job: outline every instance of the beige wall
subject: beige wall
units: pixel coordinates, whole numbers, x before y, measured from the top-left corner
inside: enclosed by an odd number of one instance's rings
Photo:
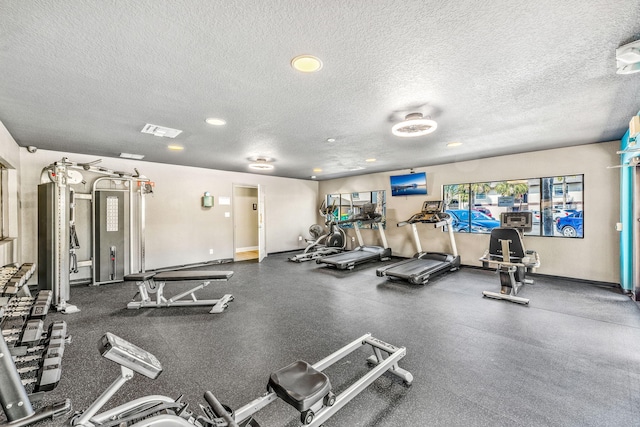
[[[146,268],[150,269],[229,258],[233,258],[233,206],[219,204],[219,196],[232,198],[233,184],[241,184],[253,186],[262,185],[265,190],[266,245],[268,253],[298,249],[297,237],[316,221],[318,182],[244,173],[231,172],[104,157],[100,165],[109,169],[130,172],[135,168],[155,182],[154,193],[146,197]],[[23,208],[22,212],[23,226],[20,234],[23,240],[22,260],[35,262],[37,255],[37,190],[42,168],[65,157],[74,162],[94,161],[97,157],[43,150],[39,150],[33,154],[20,148]],[[201,198],[206,190],[215,198],[214,208],[202,208]]]
[[[4,236],[6,239],[0,242],[0,265],[5,265],[10,263],[19,262],[20,242],[19,236],[21,199],[19,190],[20,182],[19,169],[20,171],[20,148],[3,124],[0,121],[0,161],[8,170],[5,172],[2,191],[8,194],[7,203],[2,206],[4,223],[3,228]]]
[[[605,168],[619,163],[617,152],[619,141],[461,162],[414,169],[427,172],[429,195],[424,198],[418,196],[390,197],[389,175],[409,172],[405,170],[318,182],[281,178],[264,175],[229,172],[110,158],[103,159],[102,166],[112,169],[130,171],[135,167],[156,182],[155,193],[147,198],[147,269],[233,257],[233,240],[232,217],[226,218],[224,212],[231,212],[232,206],[219,206],[218,196],[232,197],[233,184],[264,185],[266,197],[267,252],[275,252],[299,249],[298,235],[306,236],[309,225],[323,221],[315,215],[322,196],[330,192],[349,192],[387,189],[387,236],[395,254],[409,257],[414,253],[409,227],[396,228],[397,222],[404,220],[419,209],[424,199],[436,200],[441,198],[441,189],[444,184],[578,174],[584,174],[585,219],[583,239],[525,237],[526,246],[538,251],[543,259],[539,273],[601,281],[619,283],[619,237],[614,225],[619,221],[619,170]],[[37,186],[42,168],[65,156],[76,162],[91,161],[96,157],[41,150],[34,155],[19,147],[0,122],[0,160],[13,169],[14,194],[11,199],[9,213],[15,237],[20,237],[17,251],[12,243],[0,249],[0,262],[35,261],[37,252]],[[463,264],[480,265],[477,259],[488,245],[488,235],[457,233],[456,237]],[[447,234],[420,228],[423,249],[435,251],[449,251]],[[211,209],[201,208],[200,198],[206,190],[216,197],[216,205]],[[362,230],[367,244],[380,243],[376,232]],[[214,249],[214,255],[209,255],[209,249]]]
[[[410,196],[390,197],[389,175],[408,173],[408,169],[319,182],[319,198],[328,193],[364,191],[380,189],[387,189],[387,237],[394,254],[401,256],[412,256],[415,251],[412,241],[409,227],[395,227],[398,222],[405,220],[420,209],[423,200],[441,200],[442,185],[448,184],[580,174],[584,174],[584,239],[575,239],[525,236],[526,248],[538,250],[543,264],[537,272],[545,274],[616,283],[620,283],[619,264],[619,236],[614,226],[619,220],[619,170],[606,167],[620,163],[616,151],[619,147],[619,141],[548,150],[419,168],[415,168],[416,172],[426,171],[427,175],[428,196]],[[489,235],[456,233],[456,242],[464,265],[481,265],[478,259],[488,246]],[[423,250],[432,251],[450,251],[446,233],[419,227]],[[377,238],[371,231],[363,230],[365,242],[372,244]]]

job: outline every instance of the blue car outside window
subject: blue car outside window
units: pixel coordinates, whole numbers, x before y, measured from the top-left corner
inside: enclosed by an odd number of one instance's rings
[[[456,212],[456,213],[461,221],[467,221],[468,219],[468,211],[460,210]]]
[[[473,211],[472,214],[472,219],[475,220],[488,220],[492,219],[485,214],[481,212],[477,211]]]

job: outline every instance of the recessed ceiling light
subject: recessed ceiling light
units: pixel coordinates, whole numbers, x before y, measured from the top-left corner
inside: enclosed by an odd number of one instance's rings
[[[210,125],[215,126],[224,126],[226,123],[227,122],[223,119],[219,118],[208,118],[204,121]]]
[[[421,113],[412,113],[406,116],[405,121],[395,124],[392,128],[392,133],[397,136],[402,137],[417,137],[429,134],[436,130],[438,124],[434,121],[429,119],[425,119]]]
[[[313,172],[322,172],[322,169],[320,168],[315,168],[314,167]]]
[[[329,138],[328,137],[327,142],[331,142],[330,143],[337,141],[336,140],[335,138]]]
[[[368,158],[370,159],[366,159],[365,162],[374,162],[377,160],[374,158]]]
[[[119,157],[129,159],[133,159],[140,160],[144,158],[145,156],[140,154],[122,153],[121,152]]]
[[[316,179],[316,177],[317,176],[313,175],[309,178],[314,179]]]
[[[184,150],[184,147],[180,145],[174,144],[172,144],[167,146],[168,149],[174,151],[180,151]]]
[[[449,142],[447,145],[447,147],[454,147],[461,146],[462,144],[462,142],[458,142],[456,141],[454,142]]]
[[[292,67],[297,70],[304,73],[310,73],[318,71],[322,68],[322,63],[320,59],[314,56],[310,55],[301,55],[292,59],[291,64]]]

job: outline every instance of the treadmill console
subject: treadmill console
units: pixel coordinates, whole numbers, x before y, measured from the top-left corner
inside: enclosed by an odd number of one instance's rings
[[[515,228],[519,229],[525,232],[531,231],[532,227],[532,212],[505,212],[501,213],[501,227]]]
[[[100,340],[98,344],[98,348],[102,356],[149,378],[153,379],[157,378],[162,371],[162,366],[156,357],[152,354],[111,333],[106,333]]]
[[[442,212],[443,201],[424,201],[420,214],[417,214],[415,220],[419,222],[428,223],[437,223],[444,220],[447,214]]]
[[[442,211],[442,201],[425,201],[422,208],[422,212],[426,214],[431,214],[438,213]]]
[[[360,213],[356,214],[349,219],[345,221],[340,221],[346,223],[350,223],[360,221],[364,223],[369,222],[380,222],[382,218],[381,214],[376,212],[376,205],[372,203],[364,203],[360,208]]]

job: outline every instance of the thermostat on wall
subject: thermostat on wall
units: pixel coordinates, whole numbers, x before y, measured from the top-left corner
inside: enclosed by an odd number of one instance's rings
[[[205,192],[203,197],[202,198],[202,206],[205,207],[213,207],[214,202],[213,197],[214,196],[211,196],[209,192]]]

